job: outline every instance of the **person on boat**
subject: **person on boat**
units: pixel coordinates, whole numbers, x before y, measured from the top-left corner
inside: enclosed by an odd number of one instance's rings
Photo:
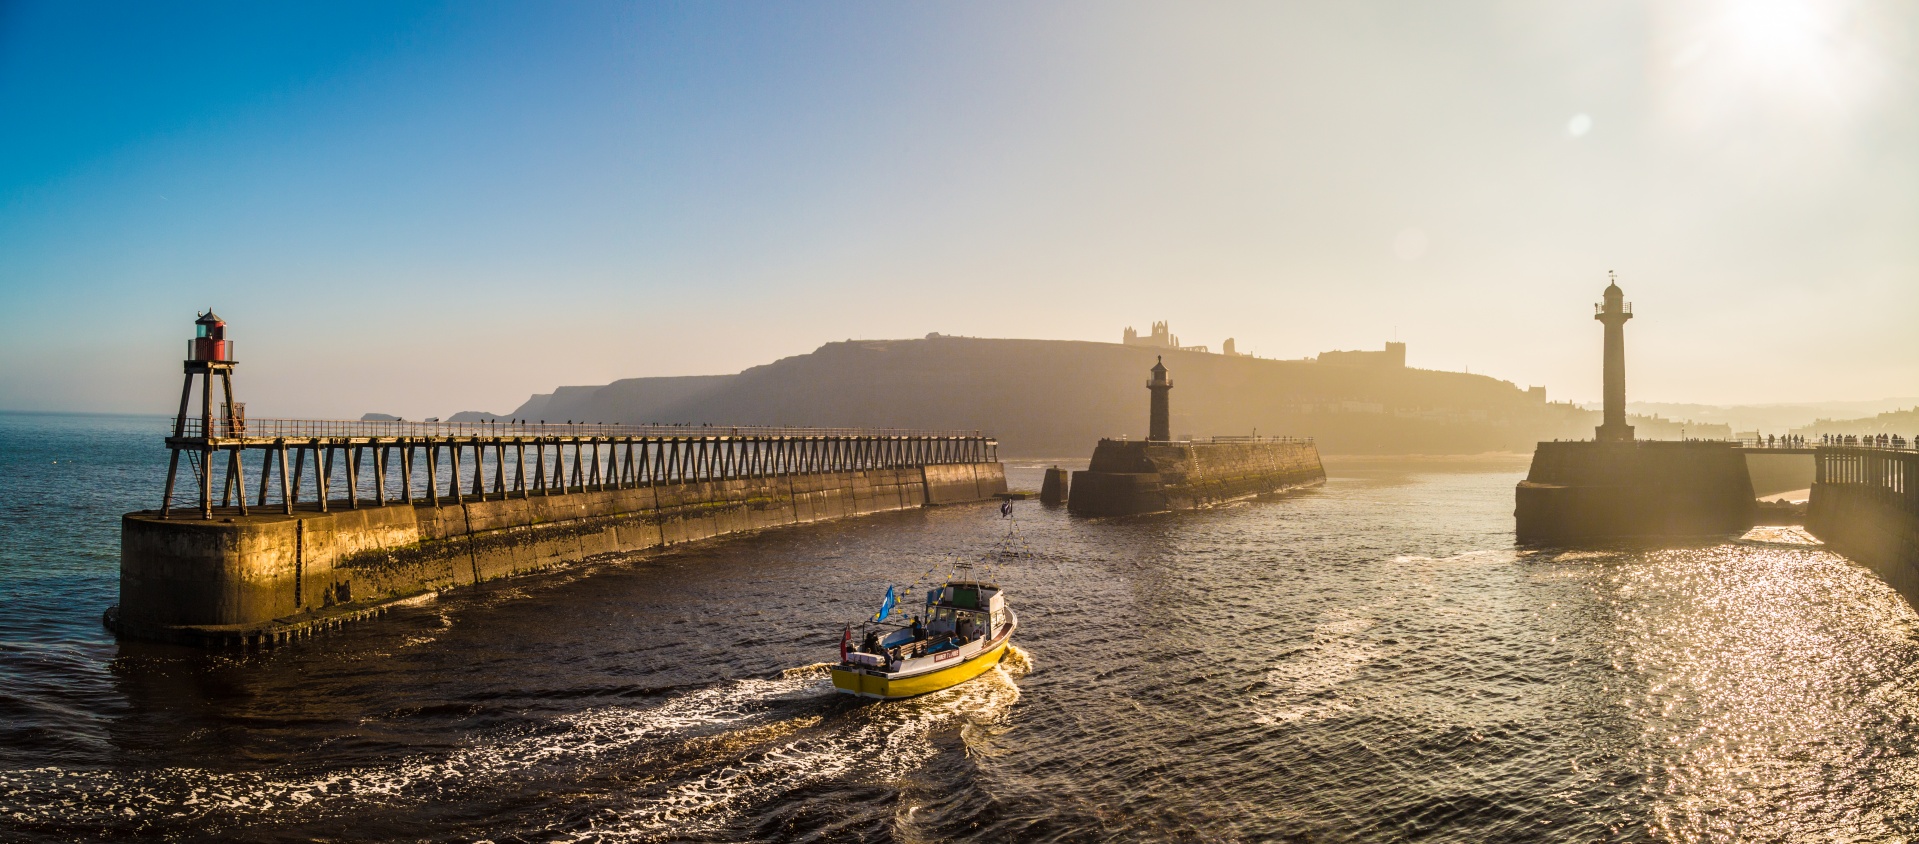
[[[925,629],[917,616],[911,617],[911,633],[914,641],[923,641],[927,638]]]
[[[974,623],[970,617],[962,617],[956,626],[955,631],[961,643],[969,643],[975,639],[976,627]]]
[[[868,631],[865,636],[862,646],[862,651],[866,653],[875,654],[881,654],[883,651],[878,633],[874,631]]]

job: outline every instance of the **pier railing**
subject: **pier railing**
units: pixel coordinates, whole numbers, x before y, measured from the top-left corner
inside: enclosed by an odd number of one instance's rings
[[[246,455],[254,451],[260,458],[253,508],[274,505],[289,515],[297,506],[318,511],[402,502],[459,504],[471,499],[523,498],[697,482],[998,461],[996,440],[977,431],[898,429],[566,424],[383,422],[234,418],[231,422],[215,417],[212,437],[200,436],[207,426],[195,418],[169,426],[170,468],[159,515],[165,519],[172,509],[178,465],[184,453],[198,487],[198,515],[211,519],[216,506],[247,515],[251,488]],[[223,470],[223,480],[214,482],[216,457]]]
[[[1315,443],[1314,437],[1280,436],[1222,435],[1223,436],[1196,437],[1189,439],[1179,439],[1163,441],[1169,444],[1196,443],[1210,442],[1215,443],[1280,443],[1311,444]],[[1101,439],[1118,442],[1130,442],[1137,441],[1154,442],[1146,439],[1136,440],[1125,434]]]
[[[1919,452],[1875,447],[1822,445],[1815,450],[1815,474],[1809,525],[1819,537],[1843,549],[1864,538],[1857,535],[1860,515],[1870,520],[1883,518],[1887,513],[1902,513],[1907,525],[1919,525]],[[1907,595],[1909,601],[1919,601],[1919,596],[1909,591],[1910,579],[1893,579],[1894,585]],[[1887,523],[1883,535],[1899,535],[1900,530]],[[1905,554],[1916,552],[1909,544]],[[1856,511],[1850,517],[1843,511]],[[1868,540],[1865,547],[1875,547]]]
[[[493,422],[450,422],[237,418],[230,423],[216,415],[211,421],[214,439],[274,440],[319,438],[341,440],[471,437],[688,437],[726,436],[737,437],[898,437],[979,437],[979,430],[936,429],[757,426],[519,422],[504,420]],[[202,419],[188,417],[176,435],[168,424],[169,435],[185,439],[202,439]]]
[[[1803,453],[1810,453],[1822,448],[1843,447],[1884,451],[1904,451],[1919,450],[1919,439],[1909,441],[1902,436],[1888,435],[1883,442],[1871,437],[1850,436],[1826,440],[1801,436],[1793,436],[1766,438],[1736,438],[1731,441],[1738,447],[1749,450],[1788,451]]]
[[[1849,446],[1821,446],[1815,449],[1815,484],[1853,484],[1877,488],[1903,500],[1911,512],[1919,513],[1919,452],[1886,448]]]

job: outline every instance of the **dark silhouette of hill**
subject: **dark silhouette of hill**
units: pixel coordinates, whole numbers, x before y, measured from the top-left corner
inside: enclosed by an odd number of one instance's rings
[[[1310,435],[1332,453],[1468,453],[1529,450],[1538,439],[1589,438],[1598,415],[1480,374],[1239,357],[1079,341],[984,339],[933,335],[925,339],[838,342],[733,375],[626,379],[599,387],[568,387],[534,397],[506,417],[551,421],[891,427],[978,429],[998,436],[1007,455],[1059,456],[1089,453],[1099,437],[1143,437],[1146,427],[1148,370],[1161,353],[1173,377],[1172,419],[1175,435]],[[1678,424],[1640,418],[1641,437],[1678,436]],[[1694,429],[1692,436],[1725,435],[1723,431]],[[466,413],[453,418],[490,418],[492,414]]]

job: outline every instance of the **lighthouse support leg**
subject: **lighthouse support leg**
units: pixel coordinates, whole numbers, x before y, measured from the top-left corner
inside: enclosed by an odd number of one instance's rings
[[[179,449],[170,449],[170,457],[168,473],[164,491],[162,504],[159,513],[161,519],[167,519],[176,480],[177,469],[179,462]]]

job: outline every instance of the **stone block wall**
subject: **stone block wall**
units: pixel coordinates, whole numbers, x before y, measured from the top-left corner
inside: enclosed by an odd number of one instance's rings
[[[1326,476],[1315,445],[1299,442],[1171,442],[1101,440],[1086,470],[1073,473],[1070,483],[1069,511],[1085,515],[1116,515],[1207,507],[1220,503],[1324,482]]]
[[[1919,515],[1911,511],[1893,491],[1863,484],[1847,483],[1823,483],[1813,485],[1806,528],[1835,551],[1870,568],[1904,597],[1909,604],[1919,608]]]
[[[1705,537],[1742,534],[1754,525],[1757,508],[1745,458],[1728,442],[1603,442],[1582,441],[1538,443],[1527,479],[1516,486],[1516,537],[1522,543],[1569,544],[1637,538]]]
[[[612,554],[695,541],[725,534],[925,506],[984,500],[1006,489],[1002,464],[984,463],[780,476],[488,500],[469,499],[462,504],[395,504],[292,514],[258,514],[227,519],[159,519],[150,511],[123,516],[121,602],[107,617],[114,630],[137,637],[201,643],[244,641],[394,601]]]

